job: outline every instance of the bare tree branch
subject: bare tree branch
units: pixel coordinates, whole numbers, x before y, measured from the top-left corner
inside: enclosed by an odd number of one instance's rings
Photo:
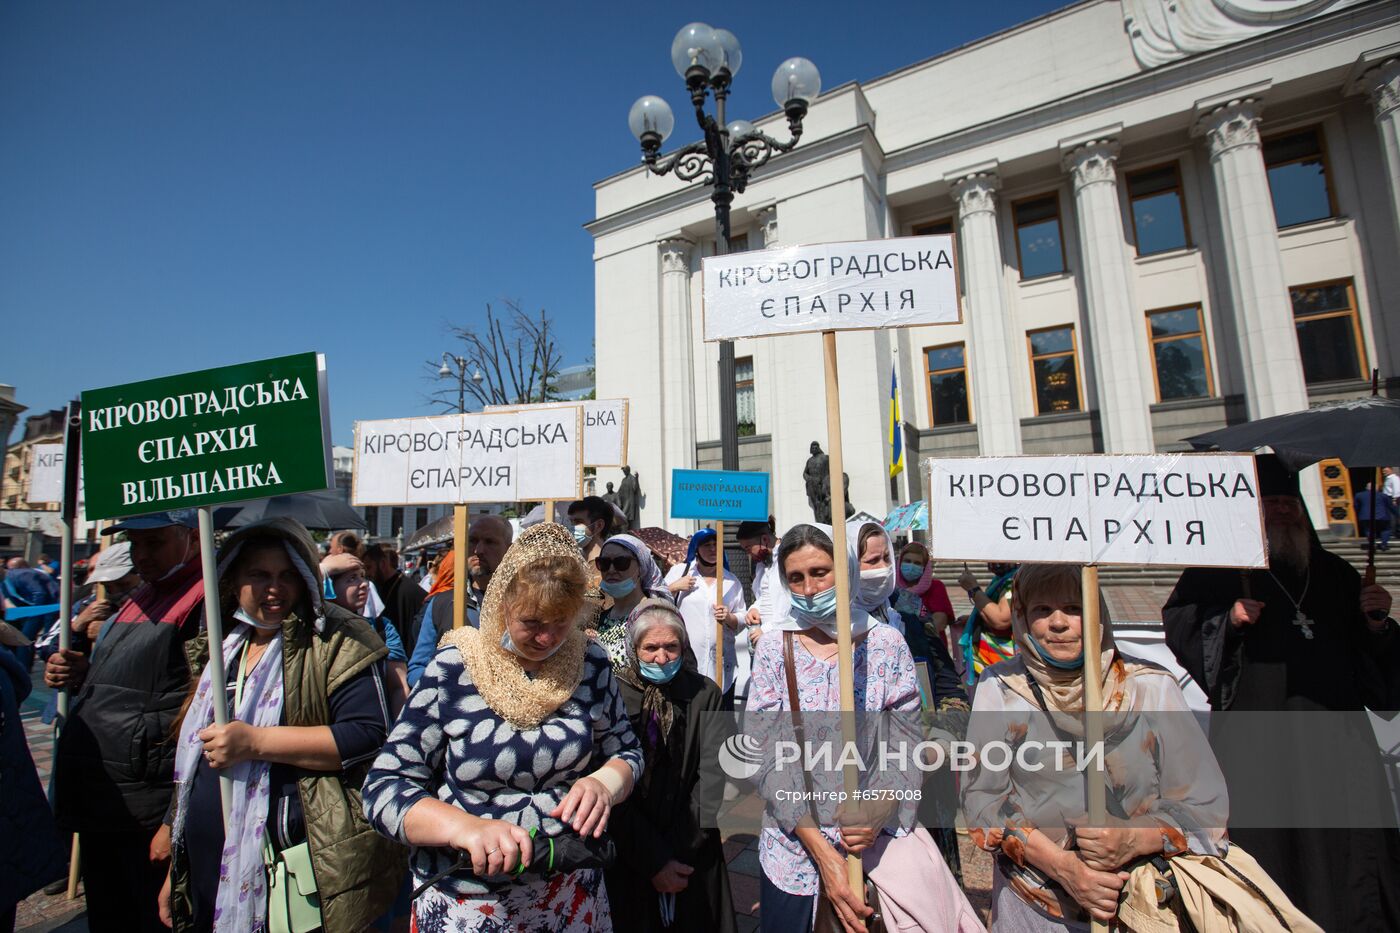
[[[542,308],[535,318],[524,312],[518,301],[507,299],[505,303],[508,314],[498,317],[491,305],[487,305],[484,326],[450,327],[451,336],[462,342],[461,352],[451,354],[464,362],[463,373],[458,374],[455,360],[449,367],[452,371],[449,376],[441,376],[441,360],[426,361],[427,377],[443,384],[428,395],[428,402],[449,411],[457,411],[458,379],[463,378],[462,393],[480,408],[488,405],[533,403],[558,399],[556,383],[563,356],[557,348],[552,322]],[[483,377],[479,383],[472,378],[477,372]]]

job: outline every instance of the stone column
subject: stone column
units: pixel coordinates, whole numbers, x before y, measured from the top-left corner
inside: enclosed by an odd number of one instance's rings
[[[663,505],[661,513],[668,528],[675,523],[670,519],[669,478],[673,469],[693,469],[695,465],[696,430],[694,400],[696,390],[693,365],[689,256],[694,243],[682,237],[664,239],[659,243],[661,270],[661,326],[662,364],[661,370],[662,454],[662,474],[652,478],[653,487],[659,490]]]
[[[1375,110],[1375,119],[1379,134],[1392,209],[1392,220],[1396,222],[1398,238],[1400,235],[1400,58],[1392,58],[1365,73],[1358,82],[1361,89],[1370,96]]]
[[[1082,269],[1081,274],[1090,326],[1091,358],[1096,377],[1098,405],[1106,453],[1150,453],[1155,450],[1149,406],[1154,399],[1149,385],[1151,361],[1147,359],[1144,316],[1135,304],[1118,192],[1116,165],[1119,144],[1111,140],[1090,140],[1064,153],[1064,167],[1072,174]]]
[[[1239,338],[1248,413],[1251,420],[1308,408],[1308,399],[1292,310],[1283,272],[1276,224],[1258,130],[1262,106],[1256,98],[1234,100],[1201,114],[1194,131],[1206,138],[1221,221],[1226,265]]]
[[[1016,455],[1023,451],[1012,365],[1013,336],[1009,331],[1002,255],[996,215],[996,194],[999,181],[994,171],[979,171],[952,178],[951,194],[958,205],[959,257],[966,302],[964,311],[969,333],[967,344],[973,410],[981,455]]]

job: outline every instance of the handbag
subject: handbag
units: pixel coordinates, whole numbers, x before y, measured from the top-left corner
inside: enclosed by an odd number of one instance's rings
[[[800,746],[805,744],[805,734],[795,673],[792,632],[787,630],[783,634],[786,683],[795,738]],[[825,894],[819,877],[819,887],[812,933],[844,933],[845,927],[830,899]],[[864,903],[875,911],[865,922],[867,933],[887,933],[881,910],[878,888],[867,873],[864,877]],[[810,816],[815,826],[820,828],[822,824],[815,806],[815,800],[810,772],[803,768],[802,772]]]
[[[269,837],[265,833],[263,844],[263,857],[268,873],[267,933],[311,933],[323,927],[316,880],[312,868],[310,848],[306,841],[278,852],[274,849]]]

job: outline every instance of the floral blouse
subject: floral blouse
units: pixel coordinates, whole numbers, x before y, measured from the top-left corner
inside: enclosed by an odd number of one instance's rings
[[[853,653],[855,708],[868,711],[891,710],[917,713],[920,703],[913,657],[903,637],[890,626],[873,625]],[[770,801],[759,842],[760,863],[768,879],[781,890],[794,895],[811,895],[819,890],[819,876],[815,866],[796,834],[781,827],[795,823],[791,811],[782,821],[774,815],[774,796],[766,786],[765,795]],[[783,652],[784,634],[776,631],[760,641],[754,660],[746,707],[749,712],[790,711]],[[825,661],[817,660],[794,638],[793,651],[801,710],[805,713],[840,710],[839,667],[835,657]],[[834,824],[821,826],[824,834],[836,846],[840,837]],[[832,777],[839,786],[840,772],[812,777]],[[818,739],[808,727],[809,742]],[[894,831],[894,835],[904,835],[903,828]]]

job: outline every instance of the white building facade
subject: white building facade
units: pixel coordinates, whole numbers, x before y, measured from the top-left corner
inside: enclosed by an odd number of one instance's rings
[[[875,514],[922,495],[916,462],[928,456],[1175,450],[1187,435],[1369,391],[1372,366],[1390,376],[1400,362],[1400,4],[1378,0],[1088,0],[870,82],[840,86],[813,102],[799,147],[762,167],[733,206],[735,249],[955,232],[964,321],[957,325],[838,335],[845,459],[853,505]],[[631,399],[629,453],[645,494],[641,523],[686,531],[692,524],[668,519],[670,470],[719,467],[718,345],[702,343],[701,260],[715,250],[710,190],[636,168],[596,183],[595,258],[597,394]],[[741,467],[773,472],[773,507],[781,527],[811,517],[801,473],[813,439],[827,445],[819,335],[737,341]],[[908,468],[894,484],[889,479],[889,384],[897,366]],[[780,114],[756,122],[774,137],[787,138]],[[599,480],[619,480],[619,470],[599,470]]]

